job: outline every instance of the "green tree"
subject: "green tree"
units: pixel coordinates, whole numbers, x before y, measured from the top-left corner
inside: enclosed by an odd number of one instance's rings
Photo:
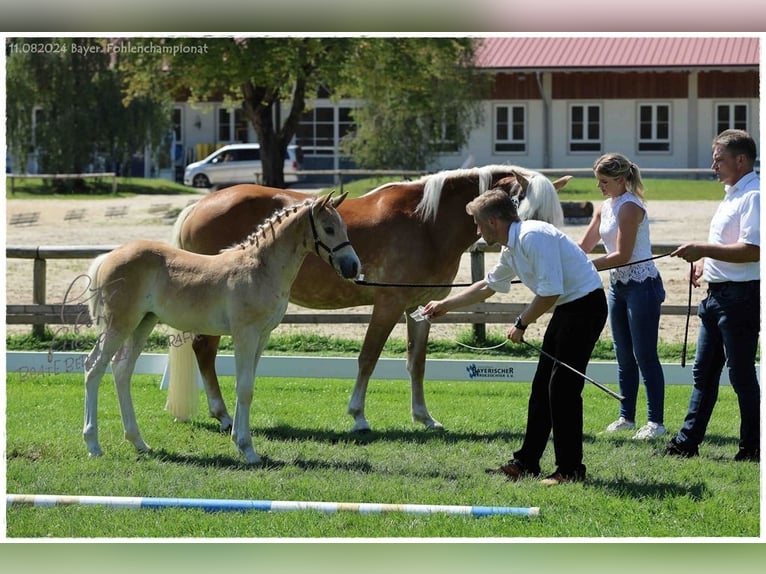
[[[153,93],[164,93],[171,97],[186,95],[190,102],[220,101],[243,110],[255,130],[260,143],[265,185],[284,188],[283,160],[288,145],[293,138],[305,108],[307,94],[315,95],[322,81],[333,80],[342,64],[348,39],[293,38],[205,38],[131,39],[132,50],[120,55],[120,68],[126,75],[126,97],[130,100]],[[283,102],[289,107],[284,118],[281,114]]]
[[[355,130],[342,147],[360,167],[381,168],[427,169],[440,151],[458,151],[466,144],[471,131],[481,123],[480,101],[488,94],[488,77],[476,73],[473,63],[474,57],[473,41],[469,39],[441,38],[375,38],[361,40],[346,67],[344,89],[365,101],[365,105],[354,112]]]
[[[183,93],[193,102],[222,101],[243,109],[260,141],[265,185],[284,188],[283,160],[287,146],[295,135],[302,115],[307,109],[306,100],[314,98],[321,87],[335,97],[359,98],[372,104],[357,111],[355,136],[345,143],[345,148],[361,166],[425,169],[444,141],[441,128],[448,125],[450,143],[459,149],[478,120],[478,85],[472,66],[473,44],[470,39],[387,39],[294,37],[272,38],[205,38],[132,39],[133,50],[120,55],[120,69],[126,74],[128,99],[155,93],[165,93],[176,98]],[[283,103],[287,112],[282,116]]]
[[[7,40],[7,138],[11,152],[20,166],[26,166],[30,153],[36,153],[40,171],[54,173],[84,173],[99,156],[108,157],[119,163],[126,163],[135,152],[142,151],[146,144],[156,146],[169,126],[169,111],[159,100],[149,97],[138,98],[128,103],[122,99],[122,79],[105,47],[105,41],[93,38],[16,38]]]

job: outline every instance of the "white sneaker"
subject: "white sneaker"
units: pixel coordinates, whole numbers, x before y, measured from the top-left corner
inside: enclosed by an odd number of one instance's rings
[[[623,417],[619,417],[619,419],[613,422],[607,426],[606,431],[609,432],[613,432],[627,430],[631,430],[635,428],[635,423],[627,420]]]
[[[658,438],[666,433],[665,427],[661,424],[650,421],[639,429],[636,433],[633,438],[641,440],[646,440]]]

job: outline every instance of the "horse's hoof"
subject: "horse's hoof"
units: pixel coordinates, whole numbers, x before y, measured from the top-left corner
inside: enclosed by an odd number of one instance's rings
[[[102,449],[99,443],[95,442],[85,443],[87,448],[89,457],[100,457],[103,453]]]
[[[359,433],[359,434],[371,432],[371,428],[366,420],[357,421],[352,428],[350,432],[353,433]]]
[[[248,466],[253,467],[262,466],[262,459],[258,455],[253,453],[252,455],[246,454],[244,455],[245,461]]]
[[[424,417],[420,418],[418,417],[413,417],[414,422],[419,422],[424,425],[427,429],[432,430],[439,431],[444,429],[443,425],[438,421],[430,417]]]
[[[233,420],[229,417],[221,419],[220,420],[220,431],[223,432],[227,432],[231,431],[233,423]]]

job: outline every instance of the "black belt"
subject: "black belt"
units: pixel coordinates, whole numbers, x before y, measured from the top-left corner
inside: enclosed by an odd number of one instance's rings
[[[752,280],[750,281],[744,281],[740,282],[732,281],[717,282],[708,284],[708,291],[717,291],[723,289],[727,287],[736,286],[745,286],[749,285],[758,286],[761,280]]]

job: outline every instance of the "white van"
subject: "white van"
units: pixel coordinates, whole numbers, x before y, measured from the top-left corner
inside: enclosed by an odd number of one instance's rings
[[[194,162],[186,166],[184,174],[184,185],[202,188],[212,188],[241,183],[256,183],[256,171],[260,172],[262,168],[260,157],[260,144],[247,143],[245,144],[232,144],[224,146],[200,161]],[[288,145],[284,166],[284,178],[286,183],[297,182],[298,178],[296,171],[300,169],[300,164],[302,160],[302,151],[298,145]]]

